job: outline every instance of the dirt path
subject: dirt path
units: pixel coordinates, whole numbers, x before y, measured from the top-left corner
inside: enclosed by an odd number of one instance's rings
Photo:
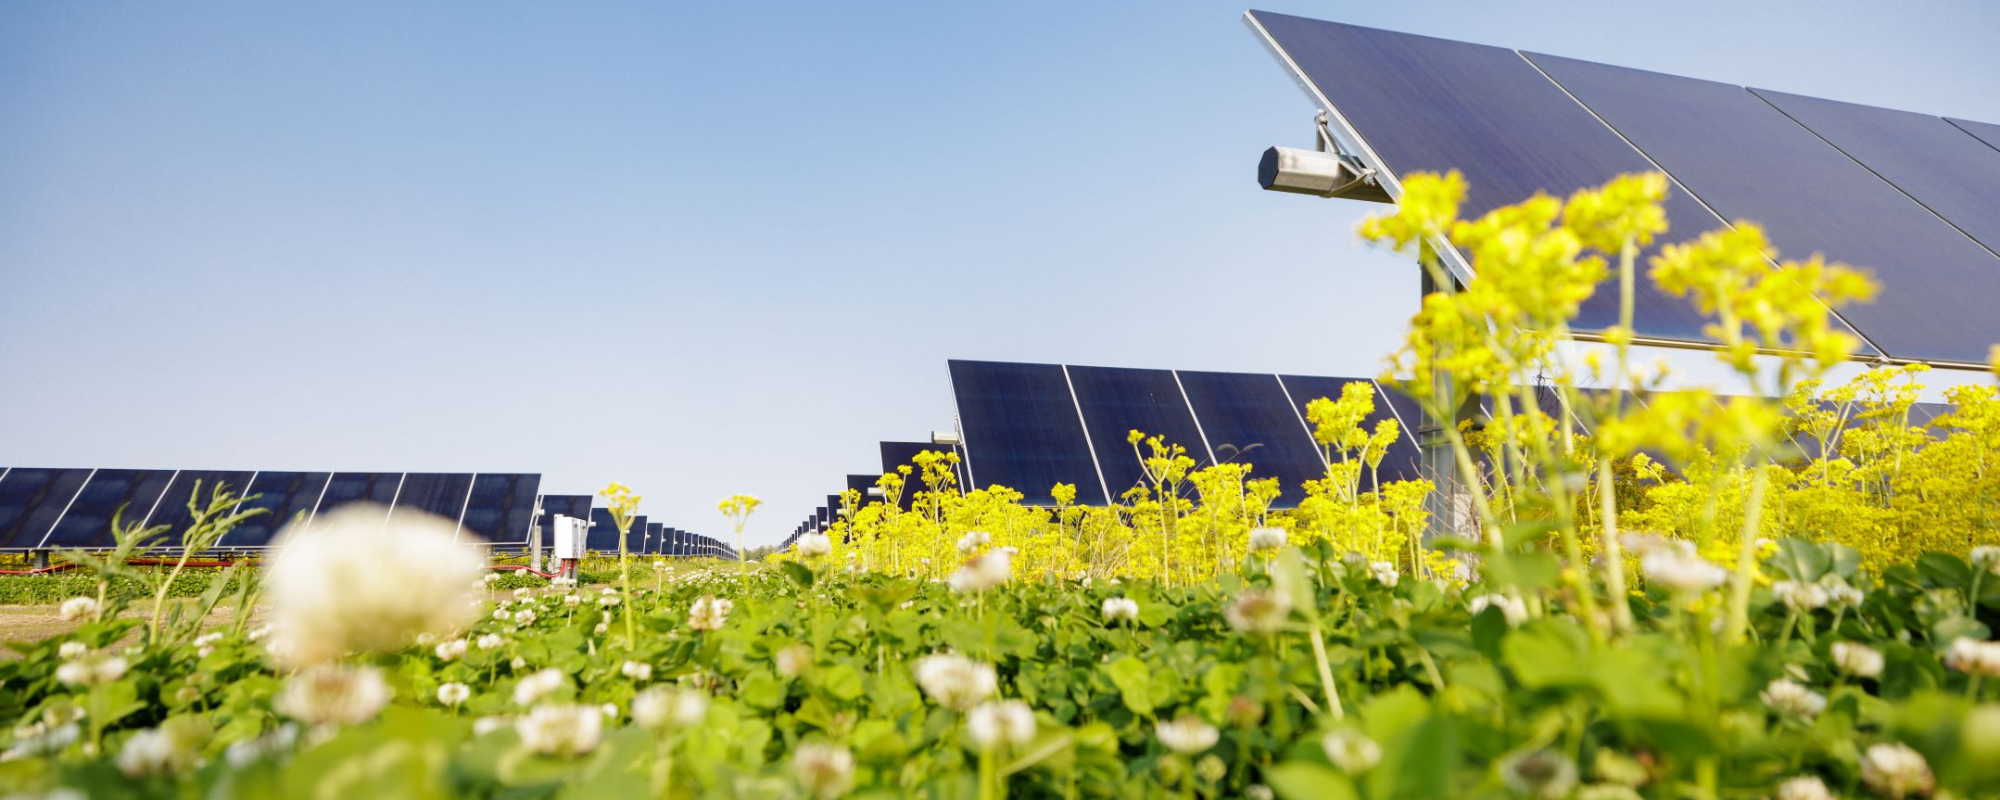
[[[64,621],[55,606],[43,605],[0,605],[0,641],[37,641],[53,636],[66,634],[76,628],[78,623]],[[202,627],[207,629],[230,624],[235,620],[235,608],[219,605],[203,620]],[[151,603],[141,605],[135,604],[120,615],[121,618],[150,619]],[[9,648],[0,648],[0,659],[20,658],[20,654]],[[253,624],[262,616],[264,609],[260,606],[253,608],[251,619]],[[135,632],[117,643],[123,645],[138,641],[139,634]],[[192,598],[173,601],[185,605],[192,605]]]

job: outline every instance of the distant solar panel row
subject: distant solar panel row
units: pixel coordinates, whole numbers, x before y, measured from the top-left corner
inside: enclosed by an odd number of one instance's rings
[[[1345,384],[1365,383],[1376,392],[1375,412],[1366,425],[1397,417],[1404,436],[1380,464],[1383,481],[1418,478],[1419,450],[1414,442],[1415,408],[1366,379],[1113,368],[952,360],[949,364],[972,487],[1002,486],[1021,492],[1027,504],[1053,505],[1052,487],[1059,482],[1077,486],[1077,504],[1104,505],[1146,481],[1138,452],[1126,439],[1130,430],[1161,436],[1184,447],[1200,467],[1220,463],[1251,463],[1253,478],[1278,477],[1282,491],[1278,507],[1291,507],[1303,494],[1303,481],[1324,478],[1329,467],[1305,419],[1305,405],[1317,397],[1337,398]]]
[[[111,547],[113,518],[149,527],[166,526],[176,535],[191,523],[190,500],[205,506],[217,485],[226,485],[240,496],[257,495],[235,509],[266,509],[228,532],[216,545],[224,549],[264,548],[287,523],[304,518],[309,525],[317,515],[349,503],[368,501],[396,509],[419,510],[457,521],[460,532],[496,544],[524,542],[532,523],[539,474],[256,472],[246,471],[10,468],[0,473],[0,550],[19,551],[55,548]]]
[[[1247,19],[1317,98],[1336,116],[1349,147],[1381,174],[1392,196],[1400,196],[1400,175],[1458,169],[1471,187],[1462,213],[1474,216],[1542,191],[1559,197],[1625,173],[1662,169],[1678,184],[1666,206],[1671,241],[1680,241],[1743,219],[1758,222],[1785,258],[1802,259],[1815,254],[1872,270],[1883,288],[1876,302],[1843,310],[1844,319],[1880,353],[1896,359],[1981,364],[2000,335],[2000,254],[2000,126],[1818,99],[1525,52],[1256,11]],[[1687,303],[1642,286],[1635,311],[1639,335],[1665,340],[1702,341],[1701,320]],[[1617,288],[1606,285],[1584,306],[1576,328],[1599,331],[1617,322]]]

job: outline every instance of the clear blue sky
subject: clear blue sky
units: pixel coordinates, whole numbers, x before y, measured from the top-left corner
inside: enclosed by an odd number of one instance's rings
[[[638,488],[655,520],[722,535],[715,500],[740,491],[765,498],[749,541],[776,542],[849,473],[877,469],[876,443],[951,426],[947,357],[1210,369],[1372,375],[1418,297],[1408,265],[1353,244],[1352,223],[1369,207],[1258,192],[1254,159],[1269,144],[1309,145],[1310,105],[1224,3],[756,4],[9,2],[0,12],[0,465],[543,472],[546,493],[586,493],[615,478]],[[2000,121],[1999,6],[1983,2],[1271,3],[1273,10],[1914,110]]]

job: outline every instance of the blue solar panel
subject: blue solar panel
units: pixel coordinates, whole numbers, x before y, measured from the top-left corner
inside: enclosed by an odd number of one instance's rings
[[[311,514],[329,481],[331,474],[324,472],[281,472],[265,471],[256,473],[245,489],[246,494],[261,495],[255,500],[246,501],[239,509],[262,508],[268,512],[250,518],[222,538],[217,545],[225,547],[265,547],[287,525],[296,519]]]
[[[862,508],[873,502],[880,502],[879,498],[871,497],[870,490],[874,487],[879,475],[863,475],[851,474],[846,476],[846,488],[857,494],[856,508]]]
[[[1290,509],[1303,497],[1302,482],[1324,478],[1326,467],[1312,438],[1275,375],[1178,371],[1177,375],[1218,462],[1253,463],[1252,479],[1278,477],[1282,493],[1273,507]]]
[[[535,499],[540,488],[540,474],[480,473],[471,479],[460,527],[460,538],[470,535],[491,543],[523,543],[527,541],[529,527],[533,524]],[[582,517],[588,511],[580,510],[570,516]],[[545,536],[545,547],[553,541]],[[587,495],[582,509],[588,509]]]
[[[1953,118],[1947,118],[1950,123],[1979,139],[1991,147],[2000,148],[2000,125]]]
[[[1099,476],[1062,368],[1058,365],[951,361],[949,368],[969,461],[969,473],[981,489],[999,484],[1022,493],[1025,502],[1032,505],[1053,505],[1052,487],[1057,483],[1075,484],[1079,504],[1100,505],[1105,502]]]
[[[173,470],[99,469],[92,475],[48,535],[43,547],[105,548],[116,545],[111,528],[115,514],[128,524],[143,521],[155,508],[173,477]]]
[[[1255,11],[1251,17],[1382,160],[1376,166],[1401,176],[1416,171],[1461,170],[1471,187],[1462,213],[1471,217],[1544,191],[1561,198],[1580,188],[1598,186],[1619,175],[1653,169],[1645,159],[1512,50]],[[1636,329],[1643,336],[1692,341],[1704,340],[1702,319],[1687,302],[1657,293],[1642,280],[1636,303]],[[1673,234],[1684,238],[1722,226],[1719,220],[1690,198],[1676,192],[1665,204]],[[1618,296],[1614,282],[1601,288],[1583,307],[1574,327],[1592,331],[1617,324]]]
[[[665,527],[662,523],[648,523],[646,543],[643,549],[645,553],[651,554],[660,552],[662,539]]]
[[[230,492],[240,498],[247,495],[247,488],[255,473],[247,471],[183,470],[176,475],[146,523],[148,527],[167,526],[169,537],[177,541],[192,520],[188,506],[190,499],[205,509],[219,485],[225,485]]]
[[[1884,288],[1875,303],[1846,309],[1845,316],[1880,348],[1895,357],[1984,363],[1990,343],[2000,340],[2000,316],[1992,313],[1993,298],[2000,297],[2000,259],[1749,91],[1736,86],[1538,54],[1526,56],[1725,218],[1759,222],[1783,256],[1802,259],[1815,253],[1874,271]],[[1693,232],[1676,226],[1683,239]]]
[[[1147,434],[1164,436],[1167,442],[1184,447],[1199,467],[1212,463],[1211,455],[1172,371],[1162,370],[1069,366],[1069,376],[1109,493],[1115,499],[1134,486],[1149,485],[1135,449],[1128,441],[1128,433],[1135,429]],[[1142,443],[1140,452],[1151,455]]]
[[[399,511],[413,510],[447,518],[456,523],[465,511],[469,492],[474,476],[469,473],[407,473],[395,497],[395,508]]]
[[[606,508],[592,508],[592,524],[586,535],[586,549],[599,554],[619,552],[619,531],[611,511]]]
[[[544,495],[539,500],[543,512],[537,522],[541,532],[541,540],[545,548],[553,547],[554,539],[554,518],[558,515],[587,520],[592,518],[593,495]],[[477,533],[477,529],[468,524],[468,528]]]
[[[315,512],[315,519],[321,519],[330,512],[345,505],[361,502],[375,503],[386,507],[392,504],[403,477],[402,473],[335,472],[328,482]]]
[[[90,476],[91,469],[56,469],[12,468],[0,482],[0,549],[29,549],[38,547],[56,521]]]
[[[1990,249],[2000,247],[2000,152],[1939,117],[1764,90],[1751,90],[1856,161]]]
[[[1322,398],[1337,400],[1346,385],[1353,383],[1367,384],[1374,395],[1374,412],[1364,421],[1364,427],[1372,433],[1377,425],[1386,420],[1395,420],[1399,427],[1400,436],[1380,462],[1379,468],[1380,478],[1385,481],[1417,479],[1421,474],[1421,452],[1415,438],[1418,419],[1400,417],[1386,394],[1377,387],[1372,380],[1288,375],[1281,375],[1280,379],[1300,415],[1305,416],[1307,406],[1312,400]],[[1365,468],[1361,480],[1365,491],[1373,487]]]

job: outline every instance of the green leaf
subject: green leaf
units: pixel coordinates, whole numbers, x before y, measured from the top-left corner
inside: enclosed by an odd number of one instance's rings
[[[1345,775],[1329,767],[1307,761],[1292,760],[1276,765],[1264,771],[1263,779],[1278,796],[1287,800],[1359,800],[1352,781]]]
[[[1920,575],[1935,585],[1948,587],[1963,588],[1969,587],[1972,574],[1971,568],[1965,561],[1948,554],[1928,551],[1917,559],[1916,568]]]
[[[781,567],[786,577],[803,589],[809,589],[813,586],[815,578],[812,570],[804,565],[794,561],[782,561]]]
[[[1133,656],[1122,656],[1103,666],[1102,671],[1119,691],[1124,705],[1133,712],[1145,716],[1150,716],[1155,706],[1151,682],[1146,664]]]
[[[1275,590],[1289,599],[1294,608],[1309,615],[1316,614],[1317,605],[1312,584],[1307,574],[1304,558],[1296,548],[1287,547],[1280,550],[1273,563],[1272,583]]]
[[[1818,544],[1793,537],[1778,539],[1776,552],[1768,562],[1771,567],[1794,581],[1810,583],[1816,581],[1830,570],[1834,564],[1833,556]]]
[[[1554,617],[1531,622],[1505,636],[1501,644],[1504,662],[1521,684],[1529,688],[1579,687],[1592,685],[1593,677],[1589,667],[1587,641],[1582,631],[1572,622]]]

